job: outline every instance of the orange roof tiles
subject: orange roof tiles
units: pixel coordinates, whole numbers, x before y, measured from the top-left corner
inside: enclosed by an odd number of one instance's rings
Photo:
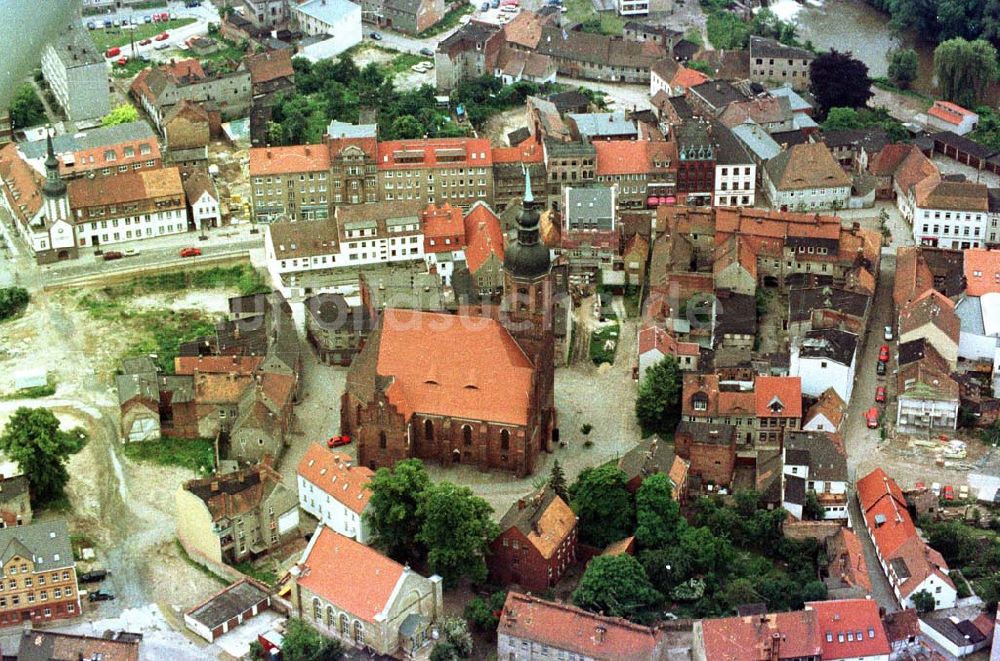
[[[837,240],[841,237],[841,222],[837,216],[814,214],[785,212],[752,208],[731,208],[726,207],[714,209],[716,233],[735,233],[763,238],[782,239],[789,237],[817,238]]]
[[[528,539],[544,558],[551,558],[561,543],[575,528],[578,519],[570,508],[560,497],[556,496],[545,509],[528,535]]]
[[[206,373],[228,373],[251,374],[263,361],[263,356],[177,356],[175,360],[175,373],[179,375],[191,375],[197,372]]]
[[[493,164],[514,163],[539,163],[543,161],[544,155],[541,145],[532,137],[515,146],[507,147],[492,147]]]
[[[806,608],[815,611],[819,630],[823,632],[822,659],[838,659],[888,656],[890,652],[890,645],[881,622],[878,603],[870,599],[844,599],[806,603]]]
[[[466,263],[470,272],[474,274],[494,254],[502,264],[505,250],[503,234],[499,219],[493,211],[484,203],[476,202],[463,220],[466,244],[465,251]]]
[[[391,605],[390,601],[397,585],[407,569],[398,563],[366,546],[321,526],[304,553],[300,566],[300,575],[296,580],[298,585],[350,614],[370,623]]]
[[[913,186],[929,177],[940,177],[938,169],[918,148],[913,148],[904,158],[895,171],[894,176],[895,183],[904,193],[908,193]]]
[[[709,77],[700,71],[682,66],[678,66],[677,70],[674,74],[670,81],[670,86],[674,88],[682,88],[686,90],[690,88],[708,81]]]
[[[552,602],[511,591],[508,595],[501,614],[497,632],[596,659],[622,661],[647,661],[665,654],[666,633],[621,619],[602,616],[565,604]]]
[[[966,295],[971,296],[981,296],[987,293],[1000,293],[1000,250],[978,249],[966,249],[964,253],[963,269],[967,284]]]
[[[928,115],[957,126],[961,124],[964,118],[972,116],[976,114],[952,102],[937,100],[927,112]]]
[[[639,356],[655,349],[666,355],[699,355],[700,349],[696,343],[678,341],[668,332],[664,329],[656,326],[649,326],[640,330],[638,336]]]
[[[185,199],[183,187],[178,167],[160,169],[132,171],[99,178],[80,178],[66,182],[70,204],[73,209],[98,206],[122,204],[154,198],[173,197]]]
[[[899,330],[902,335],[931,324],[937,327],[952,341],[957,345],[960,338],[961,323],[955,311],[955,303],[936,290],[928,289],[911,302],[905,305],[899,314]]]
[[[365,486],[370,482],[373,472],[366,467],[353,465],[349,456],[343,453],[332,451],[317,443],[311,443],[297,466],[298,475],[308,481],[357,514],[362,514],[370,499],[371,491]]]
[[[250,74],[252,84],[256,85],[284,77],[291,78],[295,75],[292,67],[290,50],[273,50],[244,57],[244,62]]]
[[[649,141],[639,141],[612,140],[610,141],[597,141],[593,143],[596,153],[596,175],[601,176],[628,174],[642,174],[648,171],[649,158],[647,152]]]
[[[899,588],[901,595],[905,598],[914,593],[929,576],[937,576],[942,582],[954,588],[954,583],[945,571],[948,567],[941,554],[925,543],[915,532],[906,539],[890,554],[889,560],[902,560],[906,567],[907,576],[900,581]]]
[[[896,272],[893,287],[893,298],[897,311],[901,311],[904,305],[929,289],[933,286],[933,275],[923,256],[920,248],[915,246],[898,247],[896,253]]]
[[[804,420],[804,425],[817,416],[822,415],[834,426],[834,430],[823,430],[826,431],[836,431],[840,426],[844,416],[846,407],[845,403],[832,386],[822,393],[815,403],[807,410]]]
[[[249,170],[250,176],[275,175],[309,172],[328,171],[330,167],[330,157],[328,149],[321,145],[296,145],[294,146],[251,148]]]
[[[20,221],[24,226],[35,216],[42,207],[43,199],[40,190],[45,180],[19,156],[16,143],[11,142],[0,149],[0,181],[3,187],[3,193],[6,197],[9,205],[16,210]]]
[[[774,658],[785,659],[818,657],[822,655],[822,631],[819,625],[816,611],[812,610],[702,620],[702,624],[705,658],[715,661],[769,661]],[[775,643],[779,649],[772,650]]]
[[[461,243],[464,239],[465,231],[461,208],[446,203],[440,206],[432,204],[427,206],[421,214],[424,237],[425,252],[431,253],[457,250],[462,248]],[[455,240],[449,243],[444,243],[445,239]],[[429,244],[431,240],[435,241],[434,245]]]
[[[871,594],[872,586],[862,544],[857,535],[847,528],[841,528],[833,537],[828,539],[827,546],[831,552],[829,572],[830,577],[841,576],[847,584],[863,589],[866,594]]]
[[[377,156],[377,167],[382,170],[393,169],[407,169],[431,167],[485,167],[492,166],[492,148],[489,140],[484,138],[439,138],[435,139],[386,141],[378,143]]]
[[[761,417],[781,417],[802,418],[801,376],[757,376],[754,382],[756,416]]]
[[[910,153],[917,149],[914,145],[893,143],[886,146],[871,158],[869,162],[868,168],[871,174],[878,176],[891,176]]]
[[[897,483],[888,476],[882,468],[876,468],[872,472],[858,480],[856,484],[857,495],[863,512],[867,510],[886,494],[891,495],[901,506],[905,507],[905,498]]]
[[[394,379],[387,390],[388,399],[407,418],[415,412],[518,425],[528,424],[533,369],[529,360],[505,328],[497,320],[449,314],[388,309],[383,312],[379,335],[377,374]],[[501,373],[505,378],[494,378]]]

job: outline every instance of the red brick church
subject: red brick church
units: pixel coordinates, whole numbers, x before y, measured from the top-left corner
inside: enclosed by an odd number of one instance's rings
[[[484,470],[502,469],[524,476],[532,473],[540,451],[550,451],[558,438],[554,400],[553,282],[549,251],[539,240],[539,212],[528,184],[515,242],[507,248],[504,260],[505,283],[502,307],[493,317],[390,309],[384,311],[375,330],[351,366],[341,404],[341,431],[357,441],[358,463],[374,469],[413,457],[445,464],[468,464]]]

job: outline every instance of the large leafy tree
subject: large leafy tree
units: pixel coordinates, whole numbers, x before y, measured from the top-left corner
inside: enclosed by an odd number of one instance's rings
[[[634,508],[631,496],[626,488],[626,474],[614,465],[585,468],[570,489],[570,505],[579,518],[579,531],[581,542],[601,548],[630,535],[634,528]]]
[[[26,308],[30,300],[30,296],[26,289],[18,287],[0,289],[0,321],[16,316],[23,312]]]
[[[136,108],[129,103],[123,103],[112,109],[110,113],[102,118],[102,126],[109,126],[137,121],[139,116]]]
[[[70,478],[65,464],[70,456],[80,451],[86,442],[87,436],[82,429],[76,428],[69,431],[63,431],[57,418],[49,409],[20,407],[8,422],[0,439],[0,449],[7,457],[16,462],[23,473],[28,476],[33,501],[42,506],[64,498],[63,489]]]
[[[637,521],[636,538],[641,547],[648,548],[661,548],[675,544],[684,526],[684,522],[681,516],[679,503],[673,499],[670,477],[664,473],[657,473],[645,479],[636,494],[636,513]]]
[[[599,556],[592,559],[586,569],[578,587],[573,593],[572,598],[577,606],[596,612],[602,612],[607,615],[627,618],[652,608],[662,601],[662,595],[654,589],[639,562],[632,555],[625,554],[614,556]]]
[[[9,112],[13,128],[25,128],[44,123],[46,118],[44,107],[31,84],[25,83],[18,88],[9,106]]]
[[[423,463],[416,459],[400,461],[391,469],[382,467],[375,472],[368,486],[372,492],[366,516],[373,533],[372,544],[397,561],[405,561],[419,557],[417,546],[417,536],[421,528],[421,522],[417,515],[421,495],[431,482]]]
[[[997,51],[989,42],[982,40],[969,41],[958,37],[941,43],[934,51],[934,67],[941,93],[944,98],[966,107],[973,107],[984,95],[987,87],[997,76]]]
[[[666,356],[663,360],[647,369],[639,388],[635,406],[637,417],[644,431],[665,433],[673,431],[679,421],[680,411],[680,396],[682,388],[682,374],[677,359],[673,356]]]
[[[281,648],[283,658],[287,661],[337,661],[343,657],[343,646],[339,640],[328,638],[321,635],[301,619],[293,618],[288,621],[287,628]]]
[[[912,83],[916,80],[918,73],[918,59],[916,51],[912,49],[897,49],[891,53],[887,74],[890,81],[895,85],[903,89],[908,89]]]
[[[461,578],[467,578],[476,584],[485,581],[488,572],[485,562],[489,544],[499,533],[499,528],[491,516],[493,510],[483,499],[477,496],[467,487],[441,482],[423,489],[417,511],[417,519],[422,522],[416,539],[426,547],[428,562],[432,571],[442,576],[447,586],[454,586]]]
[[[868,74],[868,66],[854,58],[850,54],[833,50],[815,57],[810,66],[810,91],[817,101],[821,116],[825,117],[827,112],[834,107],[848,107],[857,108],[864,107],[872,96],[871,88],[872,82]]]

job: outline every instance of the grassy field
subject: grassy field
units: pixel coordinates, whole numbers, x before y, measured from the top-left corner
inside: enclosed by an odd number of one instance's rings
[[[128,45],[133,38],[136,43],[147,38],[151,39],[162,32],[185,26],[196,22],[196,18],[180,18],[176,20],[139,25],[133,30],[124,30],[120,28],[103,28],[90,31],[90,35],[99,51],[103,52],[110,48]]]
[[[122,447],[123,454],[132,461],[151,463],[168,466],[178,466],[192,470],[201,475],[209,475],[214,467],[214,442],[209,439],[187,439],[164,437],[157,441],[125,443]]]
[[[620,328],[618,321],[616,319],[614,324],[606,326],[592,333],[589,348],[589,353],[591,358],[595,365],[600,365],[605,362],[614,364],[615,354],[619,338]],[[608,340],[614,341],[614,348],[606,350],[605,345]]]
[[[568,11],[563,16],[562,20],[564,25],[569,25],[591,21],[595,19],[599,21],[599,32],[608,35],[620,36],[623,32],[624,22],[615,12],[595,12],[592,0],[565,0],[564,5]]]

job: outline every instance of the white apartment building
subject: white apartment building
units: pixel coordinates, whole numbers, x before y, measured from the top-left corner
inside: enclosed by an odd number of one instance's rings
[[[52,41],[43,48],[41,55],[41,65],[42,73],[58,103],[70,119],[77,123],[89,120],[97,120],[110,112],[109,68],[102,53],[98,52],[86,29],[76,20],[59,32]]]
[[[943,181],[936,177],[929,177],[913,186],[914,210],[913,220],[914,238],[919,244],[951,249],[966,249],[986,246],[988,230],[992,227],[987,185],[961,181]]]
[[[312,443],[298,465],[297,478],[300,507],[319,521],[336,532],[364,544],[368,544],[371,534],[370,527],[364,518],[371,492],[366,486],[371,479],[372,471],[365,467],[354,466],[348,455],[330,450],[317,443]]]
[[[852,393],[856,363],[857,335],[838,329],[820,329],[808,331],[802,339],[791,344],[789,374],[802,377],[802,394],[817,398],[831,387],[844,402],[849,401]]]
[[[827,520],[845,520],[849,518],[847,499],[848,473],[846,459],[828,433],[788,432],[783,449],[783,469],[782,482],[783,504],[796,518],[803,519],[803,503],[803,499],[792,496],[792,482],[798,482],[800,490],[804,490],[804,494],[811,492],[815,494]]]
[[[624,16],[644,16],[652,13],[656,14],[667,13],[673,11],[673,0],[616,0],[616,8],[619,15]]]

